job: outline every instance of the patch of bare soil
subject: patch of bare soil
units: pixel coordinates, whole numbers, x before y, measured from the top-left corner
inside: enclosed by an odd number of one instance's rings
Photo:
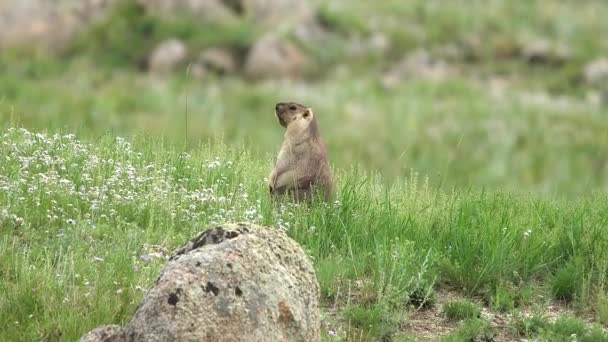
[[[534,306],[518,308],[518,315],[494,311],[482,303],[464,295],[456,290],[443,288],[437,290],[434,294],[434,302],[431,307],[413,308],[406,312],[400,324],[398,336],[395,336],[397,341],[439,341],[453,332],[459,327],[459,323],[446,318],[442,312],[444,304],[457,299],[466,299],[478,303],[482,309],[481,318],[490,323],[494,334],[493,341],[499,342],[516,341],[530,341],[518,335],[513,329],[513,320],[519,317],[529,317],[535,314],[542,314],[547,321],[552,322],[565,315],[576,316],[592,324],[593,317],[582,315],[565,303],[538,298]],[[343,317],[343,306],[338,304],[343,302],[352,303],[360,302],[364,297],[360,292],[359,286],[347,287],[346,289],[342,288],[331,303],[326,302],[322,317],[322,332],[324,341],[380,341],[378,337],[361,334],[362,331],[353,328]]]
[[[453,332],[458,327],[458,323],[445,318],[442,312],[443,305],[452,300],[466,297],[456,291],[448,290],[438,290],[435,295],[436,301],[432,308],[416,310],[412,311],[406,323],[402,327],[403,335],[408,336],[415,337],[417,341],[437,341]],[[489,322],[495,334],[493,340],[497,342],[518,341],[528,341],[528,339],[517,336],[513,330],[511,323],[514,318],[511,313],[504,313],[496,312],[485,306],[482,306],[481,318]],[[544,306],[541,311],[543,315],[549,322],[553,322],[560,317],[564,315],[575,315],[574,310],[566,304],[559,302],[553,302]],[[521,315],[525,317],[532,316],[536,311],[532,308],[521,308]],[[591,317],[581,317],[587,321],[591,321]]]
[[[405,323],[401,327],[403,332],[408,336],[416,337],[420,341],[433,341],[438,339],[443,336],[447,336],[458,324],[445,318],[441,312],[443,304],[450,300],[458,297],[457,293],[447,290],[435,292],[435,304],[429,308],[422,308],[412,311]]]

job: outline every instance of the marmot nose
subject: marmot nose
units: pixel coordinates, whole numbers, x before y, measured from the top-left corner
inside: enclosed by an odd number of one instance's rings
[[[275,110],[278,111],[286,104],[282,102],[278,103],[277,103],[275,107]]]

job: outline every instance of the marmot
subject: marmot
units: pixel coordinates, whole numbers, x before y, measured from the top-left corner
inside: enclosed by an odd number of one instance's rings
[[[298,203],[304,200],[310,203],[313,192],[319,191],[327,202],[331,199],[333,191],[333,181],[327,157],[327,149],[321,138],[317,122],[312,109],[300,104],[291,102],[286,103],[282,102],[275,105],[275,114],[281,126],[286,128],[283,141],[274,168],[269,177],[269,190],[271,197],[287,194]]]

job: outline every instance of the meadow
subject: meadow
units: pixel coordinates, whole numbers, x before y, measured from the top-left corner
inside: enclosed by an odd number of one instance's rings
[[[605,294],[607,260],[606,240],[608,197],[600,193],[574,201],[536,198],[530,195],[476,190],[444,191],[430,187],[427,179],[414,174],[386,188],[379,175],[369,175],[354,169],[338,171],[339,192],[335,203],[316,203],[311,209],[289,205],[279,214],[271,209],[265,187],[266,164],[244,150],[217,143],[204,144],[189,154],[155,139],[139,137],[131,141],[108,134],[91,143],[82,143],[73,135],[33,133],[23,129],[9,128],[2,136],[0,189],[2,237],[0,241],[2,282],[1,317],[4,340],[73,340],[96,325],[127,320],[170,252],[207,225],[229,221],[249,221],[284,229],[305,248],[315,263],[327,316],[323,323],[327,330],[347,339],[398,338],[409,316],[435,303],[436,292],[451,291],[468,298],[499,312],[533,312],[544,320],[540,331],[547,334],[554,332],[542,312],[553,299],[592,321],[605,322],[608,317],[608,298]],[[584,329],[570,333],[605,337],[600,327]],[[513,327],[513,333],[526,335],[526,329]],[[522,316],[523,324],[538,316]]]
[[[283,229],[306,249],[313,261],[321,287],[323,341],[405,341],[443,336],[447,340],[506,341],[524,338],[589,341],[608,340],[608,214],[608,120],[607,89],[586,84],[580,76],[585,63],[608,53],[608,45],[598,37],[608,35],[608,7],[602,1],[556,2],[456,2],[414,1],[412,7],[393,0],[377,4],[361,0],[332,2],[322,7],[322,20],[337,32],[326,49],[305,46],[317,64],[298,80],[248,81],[236,75],[218,75],[199,80],[185,69],[164,77],[139,71],[129,42],[138,41],[140,24],[156,27],[148,43],[178,34],[204,47],[222,39],[240,44],[254,39],[245,22],[210,34],[183,24],[148,21],[121,11],[78,39],[62,57],[27,51],[0,51],[0,341],[70,341],[101,324],[126,322],[173,249],[213,223],[248,221]],[[283,134],[272,113],[276,101],[295,100],[314,108],[338,183],[335,203],[316,202],[311,208],[288,205],[279,213],[271,209],[265,180]],[[439,80],[413,76],[387,89],[381,77],[401,56],[421,47],[449,63],[450,75]],[[560,65],[528,63],[518,52],[531,36],[568,46],[573,55]],[[387,52],[356,55],[348,48],[352,41],[376,32],[383,32],[393,44]],[[466,41],[474,34],[484,43],[470,49],[474,57],[451,59],[442,52],[447,44]],[[131,36],[111,29],[130,22]]]

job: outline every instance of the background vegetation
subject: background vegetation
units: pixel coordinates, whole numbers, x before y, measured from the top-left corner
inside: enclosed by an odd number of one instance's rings
[[[585,65],[608,54],[608,5],[602,1],[382,1],[351,0],[321,3],[318,18],[328,32],[321,45],[293,40],[313,60],[298,79],[251,81],[237,74],[193,77],[187,66],[163,77],[145,71],[145,59],[153,47],[167,38],[177,37],[200,49],[221,45],[245,51],[261,35],[249,20],[203,24],[193,18],[163,19],[142,13],[128,1],[97,25],[79,35],[61,55],[22,50],[0,50],[0,208],[0,304],[1,340],[73,340],[99,324],[125,323],[160,268],[168,252],[211,223],[244,220],[281,227],[305,247],[313,258],[322,290],[325,340],[404,340],[424,336],[424,330],[443,331],[454,340],[509,340],[519,337],[604,340],[608,314],[606,280],[608,241],[608,87],[584,81]],[[317,114],[338,182],[338,202],[309,208],[290,207],[279,216],[269,208],[264,179],[283,135],[271,112],[276,101],[291,100],[310,105]],[[422,63],[403,76],[396,66],[418,50],[444,66],[438,78],[417,71],[430,66]],[[389,43],[384,49],[369,42],[381,34]],[[551,48],[532,54],[539,41]],[[397,84],[387,84],[388,76],[397,76]]]

